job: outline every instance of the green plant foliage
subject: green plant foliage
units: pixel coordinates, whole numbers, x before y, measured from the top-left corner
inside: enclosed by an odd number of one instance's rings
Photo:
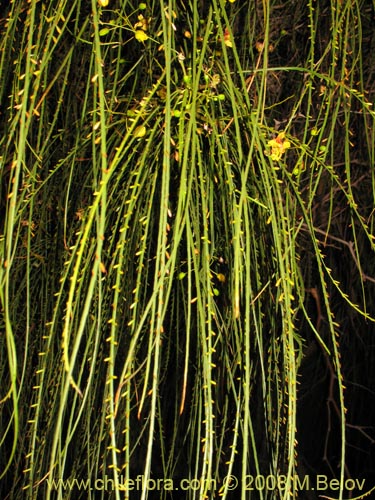
[[[139,2],[125,0],[13,1],[0,12],[0,158],[1,192],[0,254],[1,498],[27,499],[112,498],[183,498],[166,486],[155,493],[145,487],[129,488],[132,480],[196,478],[195,488],[184,492],[187,499],[287,499],[297,497],[296,478],[320,472],[338,480],[339,491],[323,493],[346,499],[345,480],[359,474],[352,441],[360,434],[363,453],[375,441],[374,429],[359,409],[375,399],[370,382],[375,380],[372,366],[374,309],[374,155],[373,66],[367,63],[364,46],[372,40],[372,2],[242,2],[238,0]],[[249,490],[249,477],[278,477],[268,488]],[[323,444],[321,452],[311,450],[310,440]],[[60,480],[84,482],[67,488]],[[94,489],[106,479],[111,488]]]

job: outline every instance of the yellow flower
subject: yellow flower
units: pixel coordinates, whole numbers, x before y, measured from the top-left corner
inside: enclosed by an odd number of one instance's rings
[[[271,149],[271,153],[270,155],[272,160],[276,161],[280,161],[281,158],[288,148],[289,149],[291,146],[291,142],[290,144],[289,140],[285,139],[285,132],[280,132],[276,138],[274,139],[269,140],[267,144]]]
[[[135,39],[140,42],[143,42],[149,38],[147,34],[142,30],[140,29],[136,29],[135,32]]]
[[[148,21],[143,15],[139,15],[138,17],[138,21],[133,27],[135,35],[135,39],[140,42],[142,43],[148,39],[149,38],[146,32],[148,29]]]

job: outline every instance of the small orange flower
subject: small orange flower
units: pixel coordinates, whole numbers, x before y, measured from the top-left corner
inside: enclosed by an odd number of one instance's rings
[[[225,28],[224,33],[224,42],[226,46],[231,47],[232,47],[232,43],[229,30],[228,28]]]
[[[289,140],[285,139],[285,132],[280,132],[277,137],[268,141],[267,145],[271,148],[271,153],[270,155],[273,161],[280,161],[281,158],[288,148],[289,149],[291,146],[291,142],[290,144]]]

